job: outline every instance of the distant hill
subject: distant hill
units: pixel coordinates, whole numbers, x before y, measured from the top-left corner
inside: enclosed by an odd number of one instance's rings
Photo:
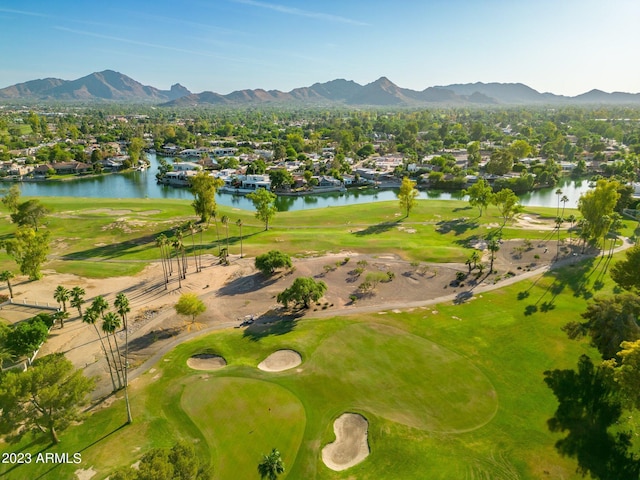
[[[170,90],[160,90],[151,86],[146,86],[127,76],[111,70],[105,70],[74,80],[65,80],[50,78],[30,81],[0,89],[0,100],[49,101],[104,101],[153,103],[162,106],[224,105],[228,106],[293,104],[298,105],[322,105],[411,107],[432,106],[456,106],[473,105],[477,106],[508,105],[598,105],[602,104],[623,105],[640,105],[640,93],[606,92],[594,90],[572,97],[539,92],[521,83],[475,83],[428,87],[421,91],[403,88],[384,77],[363,86],[353,81],[340,79],[298,88],[286,93],[278,90],[250,89],[240,90],[224,95],[209,91],[195,94],[179,84],[173,85]]]
[[[51,78],[31,81],[0,89],[0,99],[48,100],[67,101],[97,101],[101,100],[120,101],[152,102],[156,103],[170,101],[191,93],[184,87],[179,84],[173,85],[170,90],[160,90],[154,87],[143,85],[127,76],[111,70],[100,71],[72,81]]]

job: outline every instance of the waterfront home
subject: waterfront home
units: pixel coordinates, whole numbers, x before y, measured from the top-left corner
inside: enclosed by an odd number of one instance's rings
[[[190,149],[186,149],[182,150],[177,154],[181,157],[194,157],[199,158],[204,156],[208,156],[210,151],[208,148],[200,147],[201,148]]]
[[[238,150],[237,148],[231,147],[225,147],[221,148],[215,148],[211,153],[212,155],[216,157],[229,156],[234,156]]]
[[[82,174],[92,171],[92,165],[86,163],[80,162],[72,161],[70,162],[61,162],[50,164],[50,168],[54,170],[57,175]]]
[[[191,180],[198,172],[194,170],[184,170],[182,171],[174,171],[166,172],[161,179],[158,180],[158,183],[171,186],[178,187],[187,187],[191,185]]]
[[[264,174],[253,174],[249,175],[234,174],[230,175],[218,175],[225,182],[224,186],[220,188],[220,191],[225,192],[239,194],[245,194],[253,192],[261,188],[270,191],[271,189],[271,181],[268,175]]]
[[[181,171],[198,171],[202,169],[202,166],[196,163],[192,162],[175,162],[172,164],[173,170],[174,172]]]

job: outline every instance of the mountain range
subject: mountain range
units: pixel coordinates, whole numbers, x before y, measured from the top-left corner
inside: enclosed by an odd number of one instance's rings
[[[161,90],[151,86],[146,86],[123,74],[107,69],[75,80],[49,78],[29,81],[0,89],[0,101],[17,101],[136,102],[152,103],[161,106],[189,106],[208,105],[229,106],[282,105],[286,104],[328,106],[333,105],[403,107],[439,106],[560,105],[578,104],[583,105],[612,104],[617,105],[640,105],[640,94],[618,92],[610,93],[594,90],[572,97],[539,92],[521,83],[475,83],[428,87],[420,91],[403,88],[398,86],[384,76],[364,86],[349,80],[339,79],[286,91],[257,89],[238,90],[225,95],[209,91],[194,94],[180,84],[175,84],[168,90]]]

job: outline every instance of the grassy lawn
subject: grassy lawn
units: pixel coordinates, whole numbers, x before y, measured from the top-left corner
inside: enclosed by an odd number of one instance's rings
[[[570,341],[559,328],[584,310],[588,298],[596,291],[611,292],[612,283],[601,274],[604,264],[596,259],[485,294],[463,305],[443,304],[401,313],[371,314],[340,318],[301,320],[285,329],[287,333],[260,337],[233,329],[202,337],[177,347],[132,385],[134,424],[122,428],[125,416],[122,399],[90,416],[84,423],[63,433],[58,447],[26,442],[1,451],[36,451],[82,452],[82,468],[94,468],[102,479],[117,466],[131,464],[150,447],[169,446],[179,437],[194,442],[200,454],[211,461],[216,479],[257,478],[256,467],[261,455],[276,446],[281,451],[288,470],[281,478],[329,479],[484,478],[498,479],[579,478],[573,460],[560,457],[552,447],[559,436],[549,432],[546,423],[556,408],[555,398],[542,380],[545,369],[574,368],[580,353],[598,354],[583,342]],[[369,422],[370,456],[362,463],[343,472],[334,472],[323,465],[319,454],[323,446],[334,440],[332,422],[343,412],[362,413]],[[5,478],[70,478],[77,465],[31,465],[10,470],[4,465]],[[303,364],[289,371],[271,373],[258,370],[256,365],[272,352],[287,347],[301,352]],[[221,370],[206,372],[190,370],[185,361],[197,352],[222,354],[229,364]]]

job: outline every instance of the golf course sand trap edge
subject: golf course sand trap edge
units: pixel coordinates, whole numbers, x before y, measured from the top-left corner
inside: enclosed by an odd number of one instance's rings
[[[283,350],[279,350],[273,353],[266,358],[257,366],[260,370],[268,372],[281,372],[295,367],[301,364],[302,358],[300,354],[293,350],[285,349]]]
[[[219,355],[203,353],[194,355],[187,359],[187,365],[191,368],[197,370],[214,370],[219,369],[227,365],[227,363],[225,359]]]
[[[368,444],[368,421],[361,414],[348,413],[343,414],[334,421],[334,431],[336,438],[335,442],[327,444],[322,450],[322,459],[326,466],[335,471],[342,471],[354,466],[362,461],[368,456],[370,452]]]

